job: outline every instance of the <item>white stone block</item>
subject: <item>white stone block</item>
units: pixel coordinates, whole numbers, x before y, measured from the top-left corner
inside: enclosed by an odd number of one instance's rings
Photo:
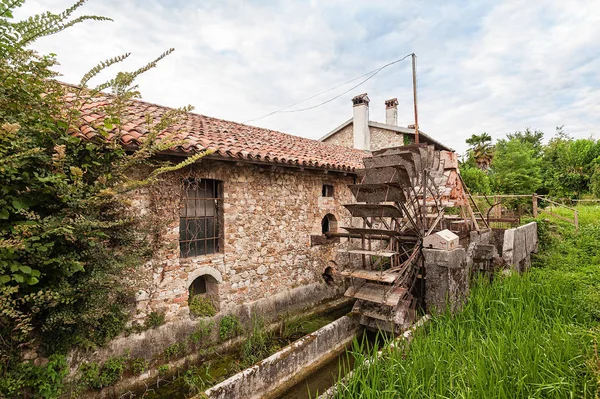
[[[459,246],[459,237],[448,229],[435,233],[425,237],[422,245],[426,248],[438,249],[447,250],[453,250]]]

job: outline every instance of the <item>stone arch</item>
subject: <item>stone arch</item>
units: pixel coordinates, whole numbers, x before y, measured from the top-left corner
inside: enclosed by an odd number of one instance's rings
[[[337,230],[337,221],[336,217],[332,214],[328,212],[323,218],[321,222],[321,230],[322,234],[325,234],[329,232],[336,232]]]
[[[188,274],[187,284],[188,288],[193,282],[195,280],[199,277],[204,275],[208,275],[215,279],[218,285],[223,282],[222,276],[220,272],[216,269],[212,267],[207,266],[203,266],[196,269]]]
[[[196,296],[207,298],[213,305],[218,312],[220,307],[219,294],[219,285],[223,280],[219,271],[209,266],[204,266],[195,270],[188,275],[187,285],[188,293],[189,293],[188,302],[189,304]]]

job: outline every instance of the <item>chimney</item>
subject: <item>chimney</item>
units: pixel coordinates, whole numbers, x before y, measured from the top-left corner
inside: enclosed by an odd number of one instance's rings
[[[397,108],[398,102],[397,98],[393,98],[386,101],[385,100],[386,110],[386,123],[387,125],[391,125],[398,126],[398,113]]]
[[[369,120],[369,99],[366,92],[357,96],[352,99],[353,107],[353,128],[354,148],[364,150],[370,150],[370,133],[368,124]]]

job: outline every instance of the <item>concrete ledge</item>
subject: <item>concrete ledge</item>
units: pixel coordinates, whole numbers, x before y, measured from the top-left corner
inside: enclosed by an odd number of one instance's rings
[[[504,262],[519,271],[524,271],[529,267],[530,261],[530,254],[537,252],[538,247],[537,224],[536,222],[532,222],[516,228],[508,229],[504,232],[504,238],[502,250],[502,255]]]
[[[74,374],[81,363],[90,361],[103,362],[112,356],[121,356],[128,352],[133,357],[142,357],[149,360],[162,353],[165,348],[176,343],[185,341],[196,329],[200,320],[188,316],[181,317],[157,328],[126,336],[120,336],[112,340],[105,346],[93,352],[74,351],[69,354],[70,375]],[[224,315],[231,314],[237,315],[243,323],[248,323],[251,319],[253,313],[264,315],[267,321],[274,321],[278,316],[286,313],[291,314],[302,313],[311,309],[320,304],[342,297],[344,291],[342,287],[331,287],[324,283],[312,283],[281,292],[270,297],[240,305],[235,308],[222,311],[212,318],[204,318],[206,322],[213,320],[217,323]]]
[[[350,317],[345,316],[333,322],[289,345],[280,351],[249,368],[237,374],[206,391],[205,395],[212,399],[222,399],[237,398],[254,399],[272,397],[291,385],[300,378],[299,375],[306,375],[303,371],[312,371],[325,361],[338,354],[340,350],[347,346],[361,329],[357,321]]]

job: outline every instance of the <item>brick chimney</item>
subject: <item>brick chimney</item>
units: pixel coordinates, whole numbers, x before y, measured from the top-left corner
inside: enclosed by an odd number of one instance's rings
[[[353,127],[354,149],[370,150],[370,133],[368,124],[369,120],[369,99],[366,92],[357,96],[352,99],[353,107]]]
[[[391,125],[398,126],[398,109],[397,111],[398,102],[397,98],[393,98],[386,101],[385,100],[386,110],[386,123],[387,125]]]

